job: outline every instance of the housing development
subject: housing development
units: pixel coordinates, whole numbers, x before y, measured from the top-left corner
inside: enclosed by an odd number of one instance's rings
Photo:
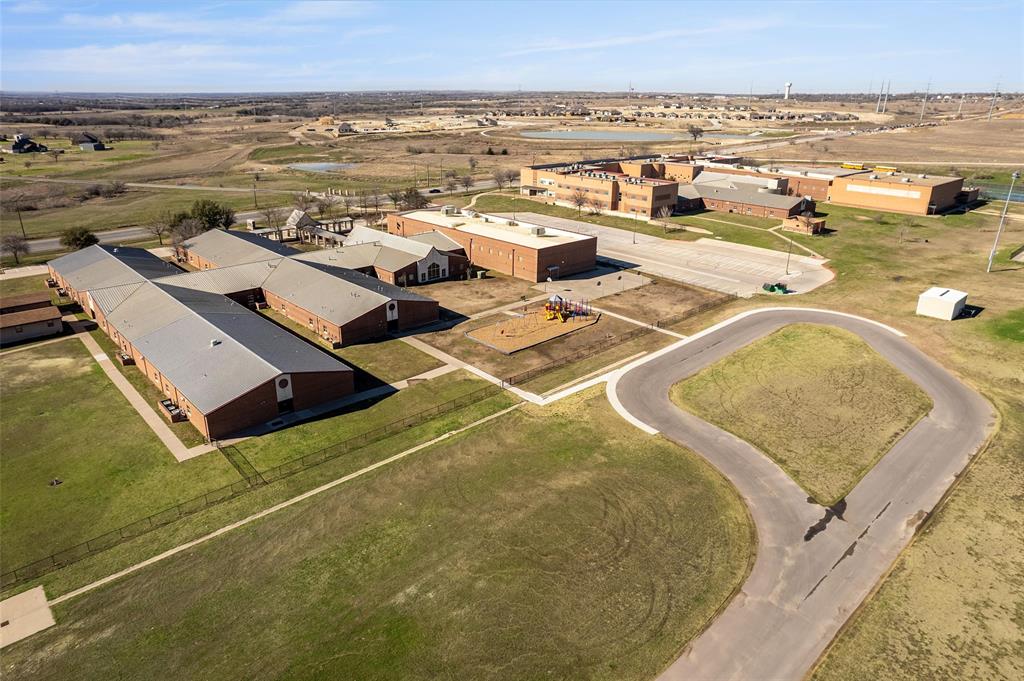
[[[883,27],[858,4],[810,2],[799,6],[564,2],[541,5],[317,2],[147,4],[0,2],[0,677],[30,681],[268,680],[887,681],[938,679],[1005,681],[1024,679],[1024,507],[1019,503],[1024,471],[1024,76],[1018,67],[1024,17],[1016,6],[940,12],[920,0],[886,6]]]

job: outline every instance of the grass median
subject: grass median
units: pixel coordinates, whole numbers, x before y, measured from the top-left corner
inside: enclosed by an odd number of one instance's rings
[[[903,434],[931,409],[931,401],[917,386],[854,335],[843,330],[807,324],[792,324],[739,350],[672,388],[672,399],[686,409],[749,442],[773,459],[819,503],[828,506],[842,499]]]

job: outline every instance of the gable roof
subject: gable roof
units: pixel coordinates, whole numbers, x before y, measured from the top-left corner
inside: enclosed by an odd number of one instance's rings
[[[161,282],[184,288],[212,293],[226,294],[261,288],[263,283],[272,272],[281,258],[184,273],[158,280]]]
[[[321,224],[316,220],[309,216],[307,212],[298,209],[294,209],[286,220],[286,226],[291,227],[317,227]]]
[[[367,243],[377,243],[383,246],[417,255],[419,259],[427,257],[434,248],[429,244],[411,240],[401,236],[361,226],[354,226],[344,242],[346,246]]]
[[[335,324],[343,325],[393,300],[427,302],[432,300],[359,272],[322,263],[287,258],[282,260],[263,284],[264,289],[286,300]]]
[[[464,250],[463,246],[443,233],[436,231],[429,231],[407,237],[408,240],[424,243],[432,246],[439,251],[450,252]]]
[[[163,260],[143,249],[103,245],[97,244],[49,261],[49,265],[74,289],[81,291],[144,281],[174,274],[180,274],[183,270]]]
[[[108,321],[200,411],[207,414],[281,374],[290,373],[351,371],[350,367],[291,334],[256,313],[222,295],[179,287],[160,282],[148,282],[140,285],[107,314]]]
[[[297,254],[297,250],[260,236],[237,230],[214,229],[186,240],[183,245],[188,251],[220,267],[224,267],[272,259]]]

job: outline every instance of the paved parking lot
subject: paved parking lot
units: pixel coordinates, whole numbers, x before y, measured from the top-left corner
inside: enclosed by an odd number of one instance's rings
[[[787,253],[705,238],[693,242],[665,239],[614,228],[544,215],[519,213],[520,219],[537,224],[598,236],[598,254],[604,259],[621,266],[635,267],[642,272],[747,298],[760,291],[763,283],[783,282],[795,293],[807,292],[830,281],[834,274],[823,266],[827,261],[795,252],[790,255],[787,275]]]

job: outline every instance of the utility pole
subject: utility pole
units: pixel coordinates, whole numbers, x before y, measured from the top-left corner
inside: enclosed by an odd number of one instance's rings
[[[891,85],[891,80],[888,80],[886,87],[886,93],[882,103],[882,107],[881,112],[883,115],[886,111],[888,99],[890,95]]]
[[[1020,172],[1013,172],[1011,176],[1011,183],[1004,206],[993,246],[989,256],[986,272],[991,272],[993,260],[997,250],[998,244],[1006,218],[1008,207],[1012,194],[1015,182],[1020,176]]]
[[[793,241],[792,239],[787,237],[788,247],[787,253],[786,270],[785,269],[787,277],[790,273],[789,267]]]
[[[256,188],[256,184],[254,181],[253,185],[253,189],[254,209],[258,209],[257,195]]]
[[[876,109],[875,114],[880,113],[883,94],[884,92],[884,80],[880,88],[880,89],[876,104]]]
[[[999,83],[997,83],[995,90],[993,93],[987,117],[987,122],[990,122],[999,90]]]
[[[966,93],[962,93],[962,95],[958,108],[957,114],[957,118],[960,118],[962,111],[962,109],[966,95]]]
[[[930,91],[930,80],[926,87],[926,91],[924,95],[922,103],[922,107],[919,119],[919,124],[923,123],[923,119],[925,112],[926,105]]]
[[[27,234],[26,234],[22,218],[22,214],[20,201],[20,199],[16,205],[16,208],[19,220],[19,223],[23,237],[23,238],[27,238]]]

